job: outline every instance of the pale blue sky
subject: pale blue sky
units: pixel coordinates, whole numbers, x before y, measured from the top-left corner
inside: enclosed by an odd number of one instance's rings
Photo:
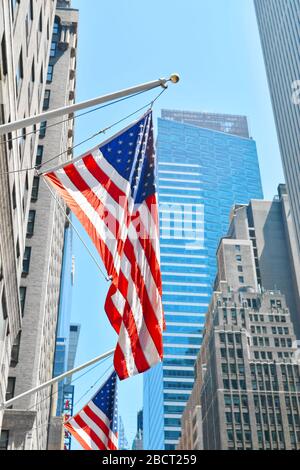
[[[83,100],[169,75],[173,72],[179,72],[182,81],[168,90],[156,104],[154,113],[158,116],[161,108],[167,108],[239,114],[248,115],[252,138],[257,142],[265,198],[271,198],[275,195],[278,184],[283,181],[282,169],[262,55],[252,0],[152,0],[148,2],[137,0],[73,0],[73,7],[80,9],[79,44],[77,79],[77,101]],[[75,235],[74,240],[74,251],[76,258],[76,281],[71,318],[82,325],[79,347],[76,362],[81,363],[114,347],[117,338],[106,318],[103,307],[108,286]],[[76,127],[76,143],[125,116],[150,101],[157,91],[78,119]],[[120,412],[126,427],[127,436],[131,444],[136,428],[136,412],[142,405],[142,378],[138,377],[121,383],[119,393]],[[86,376],[77,383],[75,400],[85,393],[107,367],[107,363]],[[101,142],[100,138],[76,150],[76,155]],[[79,405],[83,405],[96,390],[92,390]]]

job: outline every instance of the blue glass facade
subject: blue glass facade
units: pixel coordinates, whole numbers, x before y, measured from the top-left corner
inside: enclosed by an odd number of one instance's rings
[[[70,345],[70,338],[72,338],[72,328],[75,328],[70,324],[71,318],[71,313],[72,291],[74,274],[74,270],[72,254],[72,229],[70,226],[66,228],[64,238],[64,246],[63,261],[61,277],[61,282],[60,299],[56,340],[56,345],[54,361],[53,376],[55,377],[65,372],[69,369],[69,363],[71,358],[71,365],[74,364],[77,342],[75,347],[75,352],[73,344]],[[64,388],[68,381],[66,380],[58,384],[56,415],[61,416],[64,412]],[[80,329],[79,325],[75,325],[77,341]],[[70,359],[70,352],[72,356]]]
[[[235,203],[246,204],[251,199],[263,198],[257,152],[254,140],[169,120],[159,119],[157,151],[158,157],[158,186],[160,209],[160,229],[161,263],[163,282],[163,299],[167,328],[164,334],[164,362],[144,374],[144,449],[162,449],[171,450],[175,448],[180,435],[180,418],[193,387],[194,377],[194,363],[201,344],[201,335],[216,273],[216,251],[220,238],[227,233],[231,208]]]

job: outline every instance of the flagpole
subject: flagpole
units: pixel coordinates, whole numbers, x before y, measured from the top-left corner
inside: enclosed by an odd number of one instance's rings
[[[168,88],[167,82],[177,83],[180,79],[177,74],[172,74],[169,79],[161,79],[139,85],[95,98],[90,100],[49,111],[43,113],[10,123],[4,124],[0,126],[0,136],[14,131],[52,119],[64,116],[88,108],[104,103],[145,91],[147,91],[159,87]]]
[[[6,409],[18,400],[38,392],[43,389],[48,387],[58,382],[59,382],[65,378],[74,374],[85,368],[90,366],[114,354],[115,349],[113,349],[89,361],[84,364],[62,374],[46,382],[15,397],[7,401],[0,404],[0,410]]]

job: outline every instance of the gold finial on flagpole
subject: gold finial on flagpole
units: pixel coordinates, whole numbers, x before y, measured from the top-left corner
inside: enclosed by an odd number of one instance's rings
[[[179,82],[180,80],[180,76],[177,74],[172,74],[170,77],[170,81],[175,84]]]

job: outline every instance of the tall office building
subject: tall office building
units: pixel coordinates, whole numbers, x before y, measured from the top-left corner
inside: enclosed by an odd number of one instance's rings
[[[30,127],[7,135],[0,139],[0,186],[1,190],[0,205],[0,368],[1,372],[0,389],[0,401],[4,402],[8,384],[9,366],[17,363],[22,324],[22,318],[24,302],[24,290],[22,282],[23,256],[25,249],[30,207],[30,202],[34,176],[34,172],[25,169],[35,165],[38,136],[35,128]],[[0,124],[21,119],[42,112],[43,100],[47,74],[48,59],[50,51],[51,35],[54,19],[56,1],[48,0],[28,0],[18,1],[2,0],[0,6]],[[8,431],[2,434],[4,446],[8,440]],[[0,409],[0,431],[2,426],[3,413]],[[13,381],[10,380],[9,388],[13,389]]]
[[[199,127],[227,133],[241,137],[250,138],[247,116],[222,114],[202,112],[196,112],[181,110],[171,110],[163,109],[161,115],[162,119],[165,119],[192,125]]]
[[[280,290],[265,290],[260,287],[260,277],[264,277],[260,270],[260,265],[270,269],[274,268],[271,251],[273,240],[267,226],[265,236],[266,253],[257,255],[256,241],[264,235],[263,230],[257,230],[254,237],[252,223],[249,228],[249,212],[266,225],[273,222],[266,221],[265,215],[267,211],[275,224],[272,209],[266,210],[265,201],[253,201],[249,206],[235,209],[231,227],[234,236],[221,240],[218,250],[218,273],[214,292],[207,316],[202,347],[196,365],[197,376],[193,393],[183,417],[182,424],[183,429],[179,449],[195,449],[196,443],[201,444],[200,448],[212,450],[243,449],[280,449],[300,449],[300,367],[297,358],[297,343],[285,297]],[[284,243],[277,235],[285,229],[274,228],[275,249],[279,249]],[[201,409],[197,428],[190,420],[196,408]],[[282,262],[282,268],[285,273],[285,262],[279,254],[277,263]]]
[[[6,398],[18,395],[52,378],[59,299],[65,226],[66,220],[65,215],[51,195],[42,178],[35,174],[32,183],[30,203],[28,221],[24,246],[19,250],[24,253],[21,271],[20,286],[22,310],[22,330],[15,348],[15,356],[9,374]],[[36,10],[37,22],[35,34],[43,24],[44,35],[52,36],[49,46],[41,61],[48,66],[43,75],[30,73],[32,67],[28,65],[28,72],[32,80],[45,83],[45,89],[42,109],[59,108],[74,102],[75,94],[75,80],[78,12],[70,7],[70,1],[58,1],[53,26],[45,24],[44,1],[40,16]],[[46,389],[38,393],[27,397],[14,403],[13,407],[4,413],[2,432],[6,435],[7,449],[47,449],[48,432],[51,427],[50,411],[51,405],[51,390]],[[73,141],[73,116],[69,116],[70,120],[61,123],[59,119],[50,123],[44,122],[40,127],[36,158],[25,166],[45,164],[42,170],[71,158]],[[60,155],[50,163],[44,164],[50,159]],[[36,6],[36,2],[24,2],[29,4]],[[31,51],[35,63],[35,51]],[[19,8],[24,3],[19,1]]]
[[[297,358],[297,343],[285,297],[280,290],[281,285],[286,291],[286,283],[283,278],[277,289],[267,290],[259,286],[262,278],[270,285],[273,270],[273,286],[278,281],[276,269],[282,269],[283,275],[290,276],[284,256],[287,256],[284,237],[280,237],[284,231],[283,219],[280,227],[276,215],[284,201],[271,203],[264,201],[252,201],[249,206],[235,208],[228,237],[221,240],[217,253],[218,267],[214,294],[208,311],[202,347],[196,363],[196,378],[194,389],[182,418],[182,434],[178,449],[226,450],[231,449],[300,449],[300,367]],[[264,252],[260,252],[264,236]],[[251,221],[256,220],[255,232]],[[268,231],[272,226],[273,232]]]
[[[190,118],[186,122],[177,122],[178,112],[163,111],[163,115],[169,118],[158,120],[158,182],[159,186],[161,266],[163,282],[163,299],[167,328],[164,334],[164,363],[144,374],[144,449],[175,449],[180,435],[182,413],[189,398],[194,382],[194,363],[200,348],[205,317],[209,304],[216,271],[216,260],[215,255],[219,239],[227,233],[230,209],[234,203],[247,203],[250,198],[262,198],[261,182],[255,141],[250,138],[208,129],[209,120],[199,113],[199,126],[190,124]],[[237,124],[236,115],[229,126],[232,116],[214,115],[214,122],[223,130],[243,127],[244,117],[240,119],[241,125]],[[244,128],[244,132],[248,137],[248,132]],[[201,127],[204,121],[206,128]]]
[[[141,410],[138,412],[137,419],[137,432],[133,442],[132,449],[133,450],[143,450],[143,410]]]
[[[300,81],[299,32],[300,0],[254,0],[270,90],[281,153],[289,197],[296,230],[298,249],[300,255],[300,170],[300,142],[299,138],[300,120]]]
[[[121,416],[119,416],[118,433],[118,450],[129,450],[129,446],[127,438],[125,432],[125,428],[123,420]]]

